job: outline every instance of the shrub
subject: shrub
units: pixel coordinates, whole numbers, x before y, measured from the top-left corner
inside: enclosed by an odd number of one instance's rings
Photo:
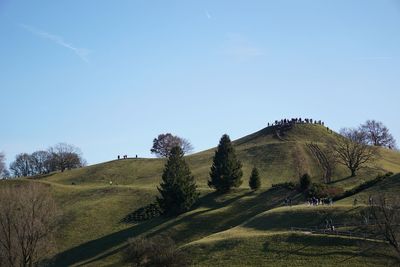
[[[255,166],[252,171],[251,175],[249,179],[249,187],[253,190],[257,190],[261,187],[261,183],[258,170]]]
[[[144,207],[142,207],[131,213],[124,218],[123,217],[122,222],[128,223],[135,222],[140,222],[144,221],[160,216],[161,212],[160,208],[157,203],[152,203]]]
[[[124,257],[125,261],[131,264],[136,267],[153,267],[157,266],[170,267],[179,267],[188,266],[190,263],[187,257],[182,251],[178,250],[174,242],[170,237],[164,236],[155,236],[150,238],[146,238],[142,237],[132,238],[128,240],[128,245],[124,252]]]
[[[294,190],[296,188],[296,184],[292,182],[283,182],[285,183],[272,184],[272,188],[285,188],[289,190]]]
[[[344,190],[344,189],[340,187],[336,187],[318,183],[313,183],[307,192],[309,197],[324,198],[333,198],[341,194],[343,194]]]

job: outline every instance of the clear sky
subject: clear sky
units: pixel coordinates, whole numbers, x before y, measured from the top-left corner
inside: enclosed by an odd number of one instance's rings
[[[59,142],[66,142],[79,146],[90,164],[113,159],[119,154],[136,155],[149,157],[153,138],[160,133],[170,132],[189,139],[197,152],[215,146],[222,134],[227,133],[235,139],[265,127],[267,122],[286,117],[309,117],[323,120],[333,129],[356,126],[368,119],[380,120],[387,125],[396,139],[400,142],[400,0],[296,0],[256,1],[250,0],[154,1],[150,0],[108,1],[92,0],[38,1],[0,0],[0,71],[1,113],[0,150],[5,152],[9,162],[19,153],[44,149]]]

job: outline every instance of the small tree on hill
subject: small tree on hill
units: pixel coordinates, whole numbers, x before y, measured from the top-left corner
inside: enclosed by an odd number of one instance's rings
[[[209,187],[214,188],[219,192],[222,193],[228,192],[232,187],[239,187],[243,181],[241,179],[243,174],[242,169],[242,164],[237,158],[229,136],[225,134],[221,138],[213,159],[213,163],[210,172],[210,179],[208,182]]]
[[[345,129],[340,130],[341,137],[339,137],[337,141],[330,144],[332,150],[337,158],[339,163],[345,166],[349,169],[351,173],[351,177],[356,177],[357,171],[364,167],[368,164],[374,161],[378,155],[378,150],[373,146],[368,145],[366,133],[355,129]]]
[[[309,175],[309,174],[305,173],[307,174],[305,174],[301,176],[299,185],[300,189],[303,192],[310,188],[311,183],[311,179]]]
[[[249,181],[249,187],[253,190],[257,190],[261,187],[261,183],[258,170],[255,166],[252,170],[252,172]]]
[[[181,149],[185,154],[189,153],[193,151],[193,147],[190,142],[186,139],[182,138],[178,136],[175,136],[170,133],[165,133],[167,134],[162,134],[158,135],[158,137],[153,139],[153,145],[150,151],[155,154],[159,157],[167,157],[170,155],[171,151],[175,146],[179,146]]]
[[[158,188],[161,196],[156,199],[163,213],[169,215],[176,215],[188,211],[198,199],[199,195],[195,181],[187,164],[183,158],[184,154],[181,148],[177,146],[172,149],[164,170],[162,177],[162,182]]]

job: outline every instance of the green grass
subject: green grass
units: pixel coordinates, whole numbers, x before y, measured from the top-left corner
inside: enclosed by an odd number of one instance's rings
[[[375,243],[352,239],[337,237],[301,234],[279,233],[270,235],[235,238],[229,238],[222,240],[194,244],[184,248],[193,258],[195,262],[194,266],[305,266],[387,266],[393,259],[391,254]],[[363,253],[359,243],[366,247],[374,247],[374,250],[370,250]]]
[[[116,160],[69,171],[47,175],[35,180],[19,180],[11,182],[37,182],[49,185],[63,214],[57,236],[59,253],[53,266],[127,266],[122,261],[121,250],[125,247],[127,238],[144,235],[168,234],[184,249],[192,255],[196,266],[285,266],[289,265],[298,266],[377,266],[386,264],[381,255],[386,255],[385,251],[358,255],[358,241],[351,239],[321,236],[313,236],[289,233],[290,227],[313,227],[323,225],[326,218],[331,218],[337,223],[357,221],[359,212],[364,207],[352,207],[352,198],[341,200],[332,207],[306,207],[302,195],[279,188],[270,189],[271,184],[295,180],[296,174],[295,158],[298,154],[303,160],[303,170],[309,172],[315,181],[320,181],[321,173],[316,161],[306,147],[307,142],[317,142],[323,144],[337,137],[335,133],[328,132],[325,127],[317,125],[297,125],[284,136],[284,141],[274,138],[272,128],[267,128],[238,140],[234,142],[238,156],[243,163],[244,176],[242,186],[226,195],[217,195],[207,187],[208,176],[214,149],[190,155],[187,159],[201,191],[201,198],[197,206],[191,211],[175,218],[158,218],[135,224],[122,223],[121,220],[130,213],[154,201],[165,160],[161,159],[136,159]],[[339,167],[334,177],[334,185],[346,188],[350,188],[387,171],[400,172],[400,153],[382,149],[380,160],[362,171],[356,178],[349,178],[347,169]],[[396,195],[399,187],[399,176],[395,176],[359,194],[360,199],[373,192],[384,191]],[[263,188],[255,193],[248,190],[248,180],[253,165],[259,168]],[[293,197],[296,207],[282,207],[283,201],[287,196]],[[109,181],[114,182],[111,187]],[[345,261],[349,257],[355,257]]]

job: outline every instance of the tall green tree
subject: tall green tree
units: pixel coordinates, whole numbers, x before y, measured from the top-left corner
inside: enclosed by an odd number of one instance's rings
[[[209,187],[214,188],[218,191],[216,192],[224,193],[228,192],[232,187],[239,187],[242,183],[241,179],[243,174],[242,169],[242,164],[237,158],[229,136],[225,134],[221,138],[213,159],[213,163],[211,167],[210,174],[210,179],[208,182]]]
[[[178,146],[173,147],[166,163],[162,177],[162,181],[158,189],[161,196],[157,197],[157,201],[164,214],[169,215],[176,215],[188,211],[195,204],[198,199],[199,195],[195,181],[188,166],[183,157],[184,153],[180,147]]]
[[[249,181],[249,187],[253,190],[257,190],[261,187],[261,183],[258,169],[255,166],[252,170],[252,172]]]

